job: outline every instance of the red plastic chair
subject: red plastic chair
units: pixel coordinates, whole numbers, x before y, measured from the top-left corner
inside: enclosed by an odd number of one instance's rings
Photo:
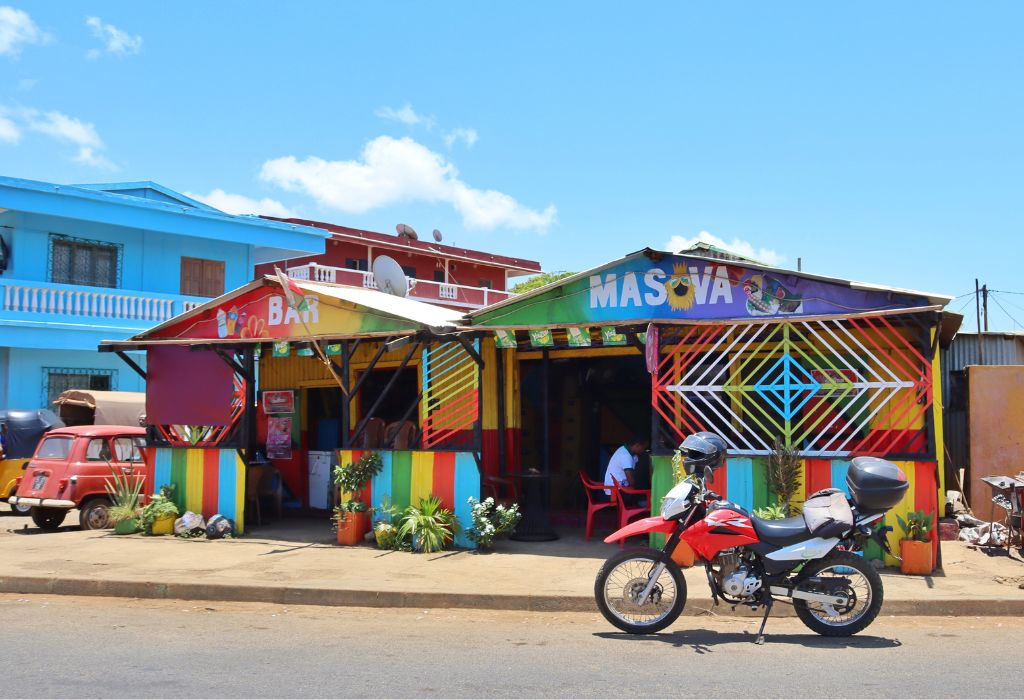
[[[585,540],[589,541],[592,535],[594,514],[604,509],[618,506],[615,491],[608,495],[604,493],[606,486],[602,483],[590,480],[581,469],[578,473],[583,485],[588,503],[585,533]],[[603,497],[608,500],[598,500]]]
[[[648,516],[650,512],[651,491],[622,486],[613,475],[612,477],[613,485],[613,498],[616,502],[619,508],[619,529],[624,527],[629,523],[631,519],[638,515],[644,517]],[[645,504],[641,506],[627,506],[621,494],[642,495],[645,499]],[[624,548],[625,544],[625,538],[620,541],[620,548]]]

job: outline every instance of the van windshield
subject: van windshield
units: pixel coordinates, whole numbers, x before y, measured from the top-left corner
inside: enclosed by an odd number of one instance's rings
[[[66,459],[70,453],[74,438],[72,437],[47,437],[41,444],[37,453],[37,458],[42,459]]]

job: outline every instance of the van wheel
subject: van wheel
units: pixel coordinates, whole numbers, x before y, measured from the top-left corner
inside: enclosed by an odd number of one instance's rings
[[[44,530],[55,531],[60,527],[66,517],[67,511],[63,509],[36,507],[31,507],[31,517],[36,526]]]
[[[108,499],[100,497],[91,500],[80,508],[80,528],[83,530],[96,530],[109,528],[110,524],[109,509],[111,505]]]

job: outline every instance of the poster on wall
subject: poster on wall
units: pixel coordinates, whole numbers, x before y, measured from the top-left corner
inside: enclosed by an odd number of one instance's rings
[[[278,391],[263,391],[263,405],[264,413],[269,415],[278,414],[287,414],[294,413],[295,408],[294,401],[294,391],[290,390],[282,390]]]
[[[267,456],[271,459],[290,459],[292,455],[292,418],[276,416],[268,418],[268,428],[266,448]]]

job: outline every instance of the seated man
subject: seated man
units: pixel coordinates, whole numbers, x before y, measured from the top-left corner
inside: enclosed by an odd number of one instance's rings
[[[619,447],[610,459],[605,473],[604,484],[610,487],[614,484],[613,477],[622,486],[636,486],[635,469],[637,462],[637,457],[647,449],[648,441],[645,437],[637,435],[628,443]],[[621,493],[624,504],[631,507],[640,505],[645,501],[640,495]],[[611,490],[606,488],[605,493],[610,496]]]

